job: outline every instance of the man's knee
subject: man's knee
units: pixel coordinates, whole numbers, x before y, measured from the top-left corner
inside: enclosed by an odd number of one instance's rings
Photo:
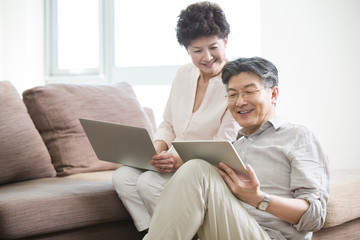
[[[180,169],[183,171],[191,171],[195,172],[204,171],[208,171],[212,169],[214,167],[206,161],[201,159],[193,159],[184,163],[182,167]]]
[[[197,179],[202,179],[202,178],[210,175],[211,171],[215,170],[213,166],[204,160],[200,159],[193,159],[186,162],[180,167],[176,173],[177,177],[183,179],[180,181],[194,181]]]

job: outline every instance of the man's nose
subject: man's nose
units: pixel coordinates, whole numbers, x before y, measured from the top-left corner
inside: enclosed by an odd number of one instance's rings
[[[245,97],[241,94],[239,94],[236,101],[236,106],[240,106],[246,104],[247,101]]]

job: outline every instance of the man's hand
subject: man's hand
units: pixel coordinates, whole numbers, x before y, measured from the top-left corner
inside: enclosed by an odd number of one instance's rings
[[[258,205],[264,198],[265,193],[260,190],[260,183],[254,171],[250,165],[247,165],[249,179],[245,179],[244,177],[237,174],[229,167],[225,163],[220,163],[217,170],[224,180],[233,194],[242,201],[247,203],[255,207],[259,206]],[[292,224],[297,224],[304,213],[306,212],[310,205],[306,200],[302,199],[285,198],[280,196],[270,195],[270,202],[269,206],[266,211],[271,214],[278,217],[283,220]]]
[[[216,167],[217,170],[226,183],[233,194],[242,201],[247,203],[257,208],[258,203],[262,201],[264,197],[265,193],[260,190],[260,183],[254,171],[250,165],[246,165],[249,177],[249,178],[237,173],[227,165],[221,162],[218,167]]]

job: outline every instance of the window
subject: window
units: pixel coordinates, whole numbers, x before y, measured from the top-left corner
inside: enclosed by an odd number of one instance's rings
[[[48,71],[53,75],[62,75],[99,74],[103,65],[100,60],[101,51],[100,50],[100,40],[102,37],[100,33],[99,0],[62,0],[60,1],[49,1],[50,14],[52,14],[50,19],[51,23],[48,30],[52,30],[50,37],[51,41],[49,45],[51,51],[48,59],[50,63]],[[83,9],[84,5],[87,8]]]
[[[153,108],[157,122],[161,120],[162,112],[165,106],[171,83],[179,66],[190,61],[185,49],[177,43],[175,31],[177,17],[181,10],[196,1],[192,0],[144,0],[134,1],[112,0],[45,0],[46,12],[46,60],[47,82],[98,83],[108,83],[126,81],[133,85],[141,104]],[[223,0],[218,2],[225,12],[231,28],[227,50],[227,57],[231,59],[242,56],[254,56],[260,54],[260,0]]]
[[[62,0],[58,2],[58,19],[57,17],[58,29],[57,39],[58,45],[58,65],[59,69],[98,69],[100,64],[99,58],[100,54],[99,48],[100,44],[99,42],[100,38],[99,29],[99,19],[98,0],[79,0],[75,1],[69,0]],[[77,16],[81,10],[81,17]],[[86,5],[86,10],[81,8]],[[77,21],[73,21],[73,19],[77,19]]]

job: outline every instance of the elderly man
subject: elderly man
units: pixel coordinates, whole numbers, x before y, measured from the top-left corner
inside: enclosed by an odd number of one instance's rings
[[[276,104],[279,94],[277,69],[272,63],[262,58],[241,58],[230,62],[223,68],[222,79],[227,91],[228,106],[233,116],[242,127],[234,146],[242,159],[246,164],[249,177],[241,176],[221,162],[216,168],[203,160],[196,159],[187,162],[175,173],[163,192],[155,210],[148,233],[144,239],[177,239],[181,240],[190,239],[197,233],[201,240],[218,239],[311,239],[313,231],[319,230],[325,222],[326,208],[329,195],[329,173],[327,156],[315,135],[304,126],[290,123],[276,114]]]

